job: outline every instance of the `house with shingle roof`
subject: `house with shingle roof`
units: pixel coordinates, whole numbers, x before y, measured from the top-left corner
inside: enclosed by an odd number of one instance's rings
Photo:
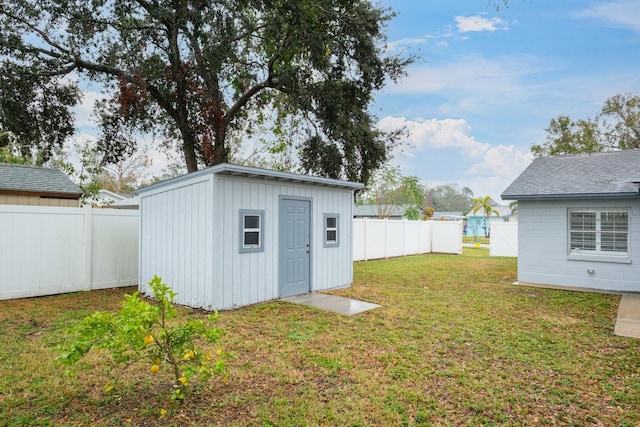
[[[47,168],[21,165],[0,163],[0,204],[46,206],[78,207],[80,203],[80,198],[83,193],[81,189],[70,180],[68,176],[59,170]]]
[[[518,200],[518,283],[523,284],[538,284],[621,291],[640,292],[640,149],[598,153],[536,158],[502,194],[503,200]]]

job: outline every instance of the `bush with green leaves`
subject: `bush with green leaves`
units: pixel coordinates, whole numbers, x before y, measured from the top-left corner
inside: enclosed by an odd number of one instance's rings
[[[158,277],[154,276],[149,285],[155,299],[155,304],[139,297],[138,292],[125,296],[121,304],[122,308],[117,313],[97,312],[85,318],[69,331],[76,337],[64,350],[63,354],[59,357],[64,363],[71,365],[77,362],[92,350],[98,350],[108,353],[116,366],[125,369],[136,362],[147,360],[150,367],[148,372],[152,375],[158,374],[166,366],[173,377],[171,392],[171,399],[184,399],[192,382],[209,378],[216,374],[223,376],[223,381],[226,382],[224,354],[219,343],[223,332],[215,325],[218,318],[218,313],[208,315],[206,320],[196,320],[181,322],[176,319],[178,311],[172,302],[177,294]],[[207,352],[201,349],[198,342],[206,342],[215,350]],[[104,388],[109,392],[113,387],[111,380]]]

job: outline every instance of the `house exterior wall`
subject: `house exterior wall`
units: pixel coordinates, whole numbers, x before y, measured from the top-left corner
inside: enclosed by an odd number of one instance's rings
[[[178,293],[175,302],[193,307],[209,309],[229,309],[279,298],[278,267],[279,246],[278,220],[280,195],[311,199],[311,264],[310,286],[312,291],[331,289],[350,285],[353,279],[352,245],[352,216],[353,194],[351,190],[311,184],[302,184],[265,179],[256,179],[219,174],[210,174],[183,181],[175,185],[141,195],[140,278],[140,290],[147,293],[147,282],[156,274]],[[240,253],[240,210],[263,210],[263,233],[264,251]],[[339,247],[324,247],[323,213],[339,213]]]
[[[640,291],[640,199],[573,199],[536,201],[520,200],[518,206],[519,213],[518,222],[518,280],[522,282],[579,287],[617,291]],[[606,261],[583,260],[569,259],[568,228],[568,212],[569,208],[629,208],[629,258],[626,263]]]
[[[42,197],[38,195],[8,193],[6,194],[0,194],[0,205],[13,205],[36,206],[45,206],[68,207],[79,207],[79,199],[48,198]]]

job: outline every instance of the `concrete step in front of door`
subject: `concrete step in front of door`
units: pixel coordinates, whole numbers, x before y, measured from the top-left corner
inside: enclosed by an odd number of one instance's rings
[[[281,299],[284,301],[296,304],[308,306],[341,314],[352,316],[374,308],[381,307],[380,305],[339,296],[316,293],[310,293]]]

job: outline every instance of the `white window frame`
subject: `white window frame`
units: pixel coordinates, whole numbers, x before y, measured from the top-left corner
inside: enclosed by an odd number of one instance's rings
[[[255,210],[241,209],[239,212],[239,228],[240,232],[239,251],[241,253],[256,252],[260,252],[264,251],[264,210]],[[253,216],[258,217],[258,228],[245,228],[245,218]],[[258,232],[258,244],[246,244],[246,240],[245,238],[247,233],[255,233]]]
[[[340,215],[336,213],[325,213],[323,216],[323,223],[324,237],[323,239],[324,243],[324,247],[338,247],[340,244]],[[329,227],[326,221],[330,218],[335,218],[335,227]],[[327,236],[329,231],[335,231],[335,240],[328,240]]]
[[[630,241],[631,232],[630,211],[628,208],[570,208],[568,211],[567,221],[568,239],[568,250],[570,258],[575,259],[580,259],[597,257],[601,257],[603,261],[617,258],[627,260],[629,259],[631,239]],[[626,231],[608,230],[602,230],[601,217],[603,213],[624,213],[627,217],[627,224]],[[603,234],[626,234],[626,251],[612,251],[602,250],[602,238]],[[572,229],[572,224],[571,219],[572,213],[589,213],[595,215],[595,229],[589,230]],[[579,233],[582,232],[593,233],[595,238],[595,249],[574,248],[571,244],[572,240],[572,233]]]

